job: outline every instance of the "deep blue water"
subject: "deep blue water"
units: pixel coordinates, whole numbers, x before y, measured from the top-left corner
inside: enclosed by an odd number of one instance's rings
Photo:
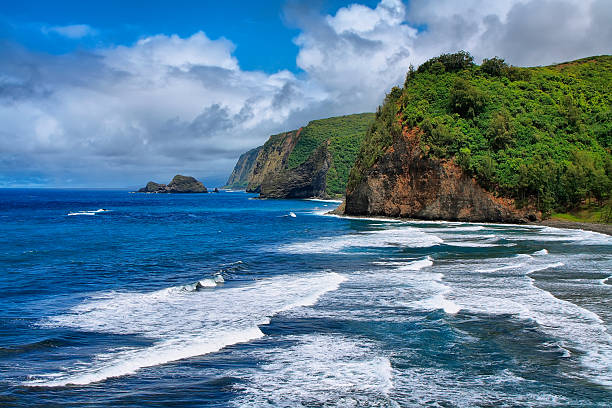
[[[0,406],[86,406],[349,407],[437,406],[441,407],[506,406],[612,406],[612,238],[596,233],[538,227],[345,219],[321,214],[337,205],[329,202],[256,200],[244,193],[189,195],[132,194],[122,191],[0,190]]]

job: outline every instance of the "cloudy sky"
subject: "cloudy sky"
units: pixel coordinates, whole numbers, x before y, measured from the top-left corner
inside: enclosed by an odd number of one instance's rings
[[[402,83],[409,64],[418,64],[440,53],[466,49],[480,61],[483,57],[500,56],[511,64],[524,66],[548,64],[593,55],[612,54],[612,0],[385,0],[356,3],[338,0],[317,1],[273,0],[262,2],[229,0],[219,2],[176,0],[169,2],[108,1],[25,1],[4,3],[0,12],[0,187],[38,186],[45,187],[136,187],[150,180],[166,182],[176,173],[197,176],[208,186],[223,185],[240,153],[263,143],[269,135],[296,128],[313,119],[374,110],[390,87]]]

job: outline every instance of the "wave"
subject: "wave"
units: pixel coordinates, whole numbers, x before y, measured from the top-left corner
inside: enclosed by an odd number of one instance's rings
[[[540,271],[564,267],[564,262],[542,262],[542,257],[523,258],[519,260],[504,258],[487,260],[493,267],[485,270],[495,270],[500,273],[481,275],[476,280],[471,271],[486,269],[475,266],[483,263],[466,263],[460,266],[448,265],[452,272],[451,284],[454,296],[460,307],[470,312],[498,315],[512,315],[517,318],[536,322],[541,331],[560,341],[560,347],[566,350],[579,349],[578,357],[583,367],[583,375],[603,385],[612,386],[612,340],[603,321],[596,313],[568,301],[557,298],[550,292],[538,287],[530,274]],[[563,274],[564,270],[559,270],[557,274]]]
[[[85,210],[81,211],[73,212],[68,213],[67,216],[86,215],[95,215],[99,213],[106,212],[110,211],[106,209],[99,209],[97,210]]]
[[[393,370],[389,358],[378,354],[376,344],[364,339],[354,339],[343,336],[318,335],[286,336],[281,339],[281,343],[289,344],[255,352],[254,358],[263,363],[259,366],[245,371],[246,381],[237,387],[238,397],[231,402],[233,406],[276,407],[281,406],[293,407],[312,406],[337,406],[400,407],[390,396],[393,386]]]
[[[312,253],[339,253],[351,249],[357,248],[361,249],[391,247],[425,248],[441,244],[443,240],[437,236],[426,232],[421,229],[410,227],[400,227],[381,230],[364,232],[352,234],[348,234],[337,237],[326,237],[311,241],[288,244],[279,247],[276,249],[282,252],[305,254]]]
[[[416,271],[433,265],[433,260],[429,255],[423,259],[406,261],[374,261],[373,264],[378,265],[391,267],[395,270],[402,271]]]
[[[527,236],[521,236],[517,237],[513,236],[509,236],[505,239],[512,240],[525,240],[547,242],[553,242],[566,243],[578,245],[612,245],[612,236],[596,232],[577,229],[566,229],[551,227],[544,227]]]
[[[304,200],[309,201],[318,202],[331,203],[335,203],[339,204],[342,203],[342,200],[325,199],[309,198]]]
[[[102,381],[109,378],[132,374],[140,369],[217,351],[229,345],[245,342],[264,336],[259,327],[269,323],[271,317],[281,312],[304,306],[314,305],[322,295],[338,288],[345,278],[337,273],[327,272],[302,276],[264,279],[248,286],[201,291],[185,291],[184,286],[172,287],[149,293],[128,293],[108,292],[99,294],[74,308],[68,313],[50,318],[44,325],[54,327],[68,327],[83,331],[119,334],[141,335],[156,340],[150,347],[112,350],[95,356],[88,362],[56,372],[31,378],[24,385],[54,387],[72,384],[81,385]]]
[[[527,274],[529,274],[549,269],[556,268],[564,266],[564,263],[560,262],[556,262],[556,263],[541,265],[531,267],[528,269]]]

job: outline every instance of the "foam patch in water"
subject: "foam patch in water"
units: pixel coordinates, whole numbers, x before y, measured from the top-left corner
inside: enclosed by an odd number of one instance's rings
[[[297,253],[305,254],[310,253],[338,253],[353,248],[364,248],[400,247],[419,248],[429,247],[443,243],[442,239],[421,229],[409,227],[400,227],[345,235],[338,237],[321,238],[313,241],[293,243],[279,247],[280,252]]]
[[[399,407],[389,396],[393,386],[393,372],[389,359],[376,353],[376,345],[363,339],[352,339],[337,335],[309,335],[282,338],[295,344],[288,347],[280,347],[264,350],[258,353],[257,358],[265,362],[256,369],[246,371],[246,384],[238,388],[239,396],[231,405],[238,406],[267,407],[338,406]]]
[[[181,287],[173,287],[149,293],[124,293],[110,292],[99,294],[94,298],[72,309],[70,313],[53,317],[47,322],[47,326],[69,327],[79,330],[93,332],[140,335],[157,340],[151,347],[114,350],[94,356],[91,362],[31,379],[25,384],[33,386],[62,386],[70,384],[85,384],[134,373],[140,369],[217,351],[226,346],[251,340],[264,336],[258,326],[268,324],[271,316],[297,307],[313,305],[325,293],[336,290],[345,278],[338,274],[330,272],[296,277],[288,276],[261,280],[248,286],[188,292]]]

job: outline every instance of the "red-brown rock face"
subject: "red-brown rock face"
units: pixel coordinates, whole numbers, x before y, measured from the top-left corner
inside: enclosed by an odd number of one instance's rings
[[[411,132],[404,133],[366,173],[356,187],[347,192],[345,213],[349,215],[371,215],[412,218],[431,220],[450,220],[476,222],[501,222],[520,223],[541,218],[539,213],[527,209],[517,210],[513,200],[495,197],[478,185],[474,179],[468,176],[451,160],[437,160],[425,158],[419,146],[419,131],[415,129]]]

